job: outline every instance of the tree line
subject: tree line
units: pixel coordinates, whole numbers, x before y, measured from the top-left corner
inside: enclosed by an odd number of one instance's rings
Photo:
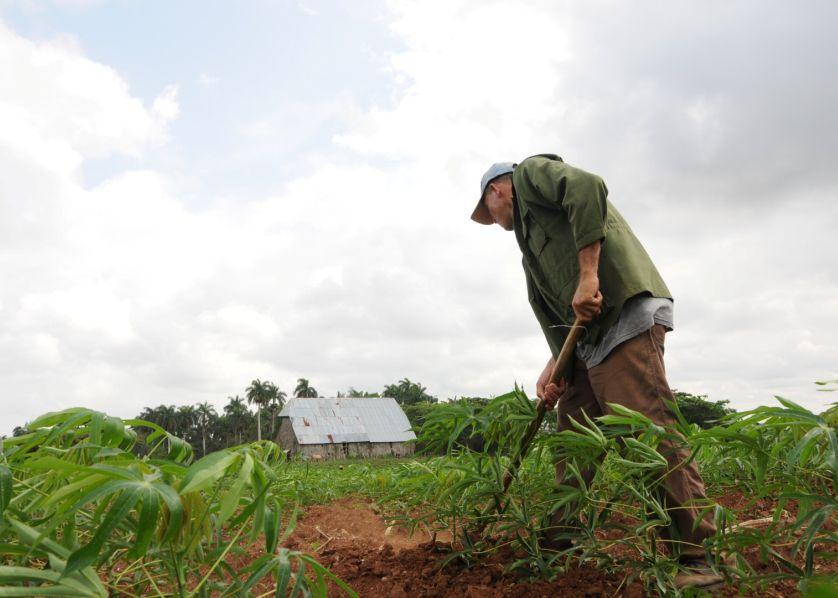
[[[278,432],[278,416],[288,399],[287,394],[271,381],[254,379],[244,391],[244,397],[237,395],[227,397],[227,402],[219,413],[212,404],[205,402],[194,405],[162,405],[144,408],[137,418],[157,424],[170,433],[184,439],[191,444],[197,456],[202,456],[211,452],[243,443],[265,439],[275,440]],[[412,426],[421,423],[429,405],[437,404],[438,399],[427,392],[427,387],[405,378],[394,383],[386,385],[380,393],[361,390],[351,387],[346,391],[337,393],[337,397],[358,398],[392,397],[404,408]],[[320,395],[307,378],[299,378],[291,396],[299,398],[316,398]]]
[[[157,424],[170,433],[189,442],[199,457],[224,448],[263,439],[276,440],[278,429],[278,416],[288,399],[288,395],[270,380],[253,379],[243,395],[228,396],[220,412],[209,402],[181,406],[163,405],[143,409],[138,418]],[[428,416],[439,404],[438,398],[430,394],[422,384],[404,378],[394,383],[385,385],[381,392],[371,392],[350,387],[344,392],[337,392],[337,398],[369,398],[392,397],[400,404],[413,429],[418,430]],[[706,428],[733,410],[727,407],[727,401],[709,401],[706,396],[674,391],[676,401],[686,420]],[[301,398],[316,398],[320,395],[307,378],[299,378],[291,396]],[[453,400],[485,404],[490,399],[483,397],[460,397]],[[555,428],[554,418],[545,418],[546,428]],[[26,427],[17,427],[14,432],[15,436],[25,433]]]

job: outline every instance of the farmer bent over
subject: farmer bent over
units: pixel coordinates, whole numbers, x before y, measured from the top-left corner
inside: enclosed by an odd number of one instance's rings
[[[669,290],[651,260],[624,219],[607,198],[607,188],[600,177],[571,166],[552,153],[529,157],[519,164],[494,163],[481,179],[481,195],[471,219],[485,225],[497,224],[507,231],[513,231],[521,250],[529,300],[552,353],[537,382],[536,392],[550,410],[558,403],[558,430],[571,429],[570,418],[584,423],[583,410],[591,419],[608,412],[607,403],[619,404],[642,413],[658,425],[673,425],[676,419],[663,400],[675,401],[664,372],[664,340],[666,332],[673,329],[673,302]],[[701,542],[716,532],[710,519],[700,517],[699,507],[705,500],[704,484],[694,462],[681,466],[689,451],[661,443],[671,471],[664,483],[667,505],[673,524],[666,539],[686,570],[675,580],[679,586],[706,586],[722,580],[707,567]],[[585,324],[586,332],[577,346],[572,366],[559,387],[549,379],[568,329],[577,317]],[[558,483],[564,480],[563,463],[557,464]],[[583,477],[590,482],[594,471],[586,471]]]

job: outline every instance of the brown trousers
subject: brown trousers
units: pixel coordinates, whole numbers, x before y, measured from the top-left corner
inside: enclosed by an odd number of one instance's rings
[[[663,400],[675,401],[665,376],[664,357],[665,328],[657,323],[648,331],[617,346],[602,363],[588,370],[581,360],[575,359],[573,379],[558,404],[558,430],[573,429],[569,417],[583,424],[582,410],[592,419],[608,412],[607,403],[619,404],[643,414],[659,425],[673,425],[676,419]],[[709,515],[699,521],[700,508],[706,501],[704,484],[694,461],[685,466],[679,465],[690,455],[686,447],[673,447],[672,443],[662,441],[658,449],[668,460],[670,472],[664,482],[665,504],[674,525],[663,534],[674,554],[684,558],[700,557],[704,555],[702,540],[715,534],[715,528]],[[558,462],[556,467],[557,483],[574,483],[564,479],[564,462]],[[560,529],[569,523],[560,521],[562,513],[558,512],[554,515],[553,525]],[[593,477],[594,471],[589,470],[582,473],[587,484]]]

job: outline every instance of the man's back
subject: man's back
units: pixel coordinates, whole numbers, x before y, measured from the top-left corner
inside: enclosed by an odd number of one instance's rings
[[[602,241],[598,273],[603,302],[602,314],[587,325],[588,331],[583,344],[596,344],[617,321],[626,301],[638,295],[671,299],[671,294],[648,254],[627,223],[607,198],[607,188],[600,177],[571,166],[552,153],[529,157],[515,168],[512,179],[516,203],[515,233],[523,255],[523,263],[530,289],[530,301],[540,322],[545,321],[551,326],[570,325],[574,319],[574,312],[571,304],[579,277],[577,254],[580,249],[597,241]],[[548,328],[544,333],[560,346],[564,336],[562,328]]]

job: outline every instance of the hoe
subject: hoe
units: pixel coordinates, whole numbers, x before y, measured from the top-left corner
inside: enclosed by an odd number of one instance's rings
[[[525,457],[531,443],[542,423],[546,412],[546,402],[540,398],[536,407],[536,414],[523,436],[518,450],[514,457],[505,470],[503,478],[501,496],[505,494],[520,465],[521,461]],[[551,374],[550,382],[558,384],[562,380],[563,374],[571,363],[575,347],[584,328],[578,318],[577,318],[568,333]],[[502,510],[499,498],[495,503],[498,510]],[[491,507],[482,514],[486,515],[493,509]]]

